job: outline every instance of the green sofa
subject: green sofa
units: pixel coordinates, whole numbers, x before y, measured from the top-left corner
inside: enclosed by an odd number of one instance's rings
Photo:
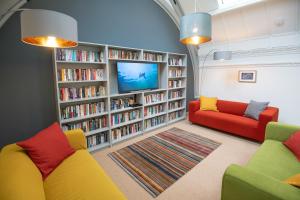
[[[284,180],[296,174],[300,174],[300,163],[293,154],[282,144],[291,134],[300,129],[299,127],[272,122],[267,125],[266,132],[266,137],[264,142],[246,166],[240,166],[233,164],[227,168],[223,177],[221,199],[224,200],[300,200],[300,188],[295,187],[282,182]]]

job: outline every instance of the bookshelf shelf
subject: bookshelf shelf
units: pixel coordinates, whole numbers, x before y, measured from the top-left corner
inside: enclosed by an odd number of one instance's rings
[[[83,81],[58,81],[58,84],[69,84],[84,83],[94,83],[101,82],[105,82],[108,80],[85,80]]]
[[[97,129],[92,131],[86,132],[85,131],[85,136],[89,136],[94,135],[98,133],[104,132],[109,130],[109,128],[108,127],[104,127],[104,128]]]
[[[143,120],[142,118],[138,118],[140,119],[130,120],[129,121],[118,124],[112,126],[111,129],[113,129],[128,125],[133,124],[139,122]]]
[[[79,121],[91,118],[98,117],[106,115],[108,115],[108,112],[102,112],[104,113],[100,113],[88,115],[80,117],[66,119],[62,119],[61,122],[61,124],[64,124],[72,122]]]
[[[96,97],[92,97],[88,98],[76,99],[66,101],[62,101],[58,100],[58,103],[61,104],[65,104],[77,102],[81,102],[90,101],[104,99],[109,97],[106,96],[100,96]]]
[[[144,117],[144,120],[152,118],[163,115],[166,115],[168,113],[166,112],[161,112],[159,113],[147,116]]]
[[[186,108],[187,54],[174,53],[142,49],[92,43],[80,42],[77,47],[69,49],[55,49],[53,54],[57,107],[57,114],[60,124],[66,128],[81,126],[86,122],[91,127],[90,122],[101,123],[102,128],[84,133],[88,141],[90,152],[105,148],[140,135],[144,133],[167,125],[174,122],[185,119]],[[158,72],[159,86],[157,90],[134,91],[129,93],[119,93],[117,81],[117,61],[139,62],[148,63],[157,63],[159,68]],[[75,113],[83,112],[82,107],[89,106],[100,106],[104,106],[104,113],[103,109],[97,113],[93,110],[89,111],[90,115],[86,115],[79,117],[65,119],[61,116],[70,115],[71,109],[77,109]],[[140,118],[117,124],[111,122],[112,117],[116,117],[124,112],[132,112],[138,109]],[[114,108],[119,108],[123,106],[118,104],[118,98],[122,101],[133,97],[140,106],[111,110]],[[93,96],[88,98],[72,99],[65,101],[60,100],[61,95],[65,100],[75,95],[79,96]],[[169,109],[169,104],[177,101],[182,101],[179,104],[180,108],[173,109]],[[84,94],[80,95],[79,89],[84,90]],[[134,130],[138,132],[128,134]],[[169,87],[174,85],[179,87]],[[99,93],[100,96],[94,96]],[[96,120],[105,120],[100,122]],[[120,132],[123,136],[120,138]]]
[[[101,64],[105,65],[107,63],[105,62],[88,62],[74,61],[64,61],[56,60],[56,61],[59,65],[60,63],[63,64]]]
[[[142,108],[144,106],[138,106],[136,107],[130,107],[121,109],[113,110],[110,111],[111,114],[123,112],[130,111],[136,109]]]

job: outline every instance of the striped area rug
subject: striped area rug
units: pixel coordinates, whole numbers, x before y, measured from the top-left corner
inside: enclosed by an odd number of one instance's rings
[[[219,146],[220,143],[186,131],[177,128],[173,128],[166,131],[162,132],[131,145],[109,154],[110,157],[118,164],[143,187],[154,197],[156,197],[190,170]]]

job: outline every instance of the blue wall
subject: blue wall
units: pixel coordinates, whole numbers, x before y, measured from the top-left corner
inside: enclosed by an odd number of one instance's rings
[[[0,30],[0,93],[1,91],[0,116],[0,147],[6,144],[12,143],[29,137],[33,135],[38,131],[46,127],[56,120],[55,98],[52,65],[52,49],[36,47],[20,43],[20,30],[19,13],[13,15]],[[179,32],[176,26],[167,14],[152,0],[52,0],[31,0],[29,3],[25,4],[24,8],[34,8],[54,10],[65,13],[74,17],[78,22],[79,36],[79,40],[83,41],[140,48],[183,53],[187,53],[187,49],[179,43]],[[193,97],[193,89],[189,86],[188,93],[188,99]],[[188,76],[193,78],[191,65],[189,60],[189,65]],[[188,85],[193,85],[192,78],[188,79]]]

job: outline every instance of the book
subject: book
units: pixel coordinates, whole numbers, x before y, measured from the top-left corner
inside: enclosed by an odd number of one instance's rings
[[[104,62],[104,55],[103,51],[89,51],[85,50],[69,49],[57,49],[56,54],[56,60],[59,61],[79,62]]]
[[[63,87],[59,88],[60,94],[60,99],[61,101],[65,101],[79,99],[89,98],[94,97],[105,96],[106,94],[106,87],[105,87],[101,85],[99,86],[93,86],[77,87],[73,87],[67,88],[69,87]]]
[[[87,132],[99,129],[104,128],[108,126],[107,120],[107,116],[101,116],[103,117],[93,118],[88,120],[80,121],[82,122],[69,123],[62,125],[62,128],[64,131],[77,129],[81,129],[85,132]]]
[[[122,127],[116,128],[111,131],[112,135],[112,139],[114,140],[118,140],[125,136],[133,134],[141,131],[142,127],[142,124],[140,123],[135,123],[133,124],[127,125]]]
[[[146,95],[144,97],[145,103],[148,104],[158,102],[165,100],[165,93],[161,92],[163,93],[157,93]]]
[[[79,69],[69,69],[63,68],[58,70],[58,80],[63,82],[76,81],[81,81],[100,80],[104,80],[105,76],[103,75],[105,74],[104,69],[87,68]]]
[[[109,53],[108,57],[112,59],[124,59],[133,60],[137,60],[139,59],[139,55],[138,51],[123,50],[119,49],[109,49]]]

